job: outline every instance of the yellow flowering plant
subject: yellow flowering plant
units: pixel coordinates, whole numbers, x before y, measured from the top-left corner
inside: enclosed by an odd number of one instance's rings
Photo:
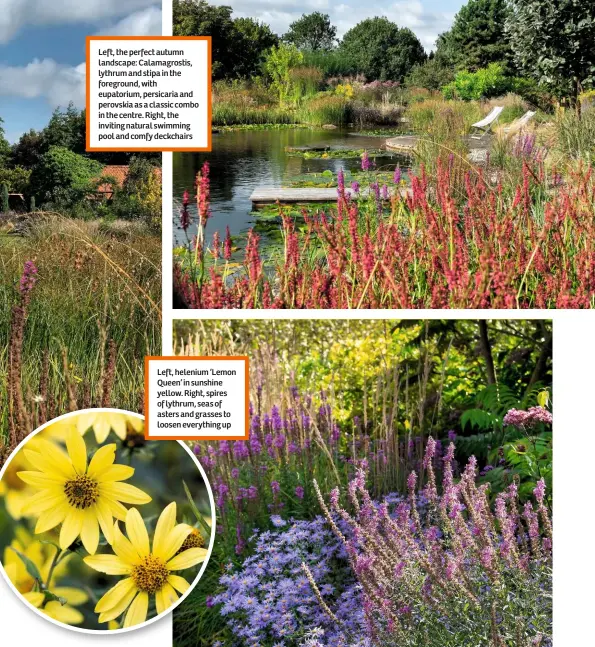
[[[144,423],[142,418],[121,412],[91,410],[59,419],[36,434],[7,462],[0,480],[0,553],[6,576],[26,601],[44,614],[61,623],[108,631],[138,625],[170,608],[190,587],[207,555],[211,532],[206,485],[187,449],[175,441],[144,441]],[[105,574],[123,576],[117,583],[106,584]],[[185,481],[194,485],[192,494]]]

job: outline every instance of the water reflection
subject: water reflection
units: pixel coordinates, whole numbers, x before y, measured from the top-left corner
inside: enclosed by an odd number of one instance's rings
[[[205,160],[209,161],[211,169],[211,203],[212,215],[207,227],[207,240],[210,241],[214,232],[218,230],[222,240],[228,225],[232,236],[243,235],[258,223],[258,216],[251,212],[250,195],[257,186],[282,186],[288,178],[299,176],[308,172],[322,172],[328,169],[336,173],[340,169],[357,170],[361,167],[358,159],[306,159],[288,156],[285,151],[286,146],[329,146],[333,148],[374,149],[383,147],[384,138],[354,135],[343,131],[333,131],[302,129],[236,131],[213,135],[213,149],[212,153],[196,154],[182,153],[173,155],[174,225],[174,246],[185,245],[186,237],[180,226],[180,207],[185,189],[194,197],[194,181],[197,173]],[[394,169],[395,165],[407,166],[407,158],[395,153],[389,158],[378,158],[378,168]],[[192,224],[187,232],[192,239],[196,232],[196,207],[191,198],[190,212]],[[262,244],[267,244],[266,227],[261,227]]]

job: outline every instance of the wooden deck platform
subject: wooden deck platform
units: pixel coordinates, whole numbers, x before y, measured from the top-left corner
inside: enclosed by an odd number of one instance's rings
[[[254,205],[274,204],[278,202],[282,204],[295,204],[318,203],[335,202],[337,198],[337,188],[289,188],[267,187],[258,187],[253,192],[250,198]],[[410,190],[406,188],[401,188],[400,191],[403,198],[408,195]],[[367,197],[368,189],[363,189],[359,195],[362,197]],[[351,194],[352,190],[346,187],[346,193]]]

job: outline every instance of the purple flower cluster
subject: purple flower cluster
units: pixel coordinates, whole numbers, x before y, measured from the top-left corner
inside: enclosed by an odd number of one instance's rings
[[[307,634],[316,633],[319,647],[365,647],[368,643],[365,634],[361,592],[348,566],[347,555],[340,540],[336,538],[321,516],[311,521],[285,521],[275,516],[272,524],[284,530],[274,531],[257,531],[251,539],[254,544],[254,554],[246,559],[237,572],[228,566],[228,572],[219,579],[224,590],[212,598],[210,605],[221,605],[220,612],[235,638],[234,644],[250,647],[269,645],[287,646],[299,644],[299,639]],[[302,562],[308,566],[322,598],[339,620],[340,625],[333,621],[322,608],[318,598],[302,568]]]
[[[477,460],[472,456],[457,483],[453,477],[454,444],[449,446],[443,458],[443,481],[440,495],[437,489],[433,465],[436,459],[436,441],[429,439],[423,461],[426,482],[423,490],[426,506],[419,507],[418,476],[413,471],[408,480],[408,502],[396,500],[396,508],[391,511],[388,499],[379,506],[373,503],[365,484],[365,473],[361,469],[346,489],[352,513],[340,505],[338,489],[330,495],[330,510],[317,489],[318,498],[330,525],[343,544],[362,589],[367,632],[379,644],[414,644],[437,645],[450,644],[451,637],[456,634],[462,644],[504,645],[503,636],[515,634],[528,638],[522,645],[547,644],[552,630],[551,597],[552,539],[553,533],[550,514],[545,502],[545,480],[540,480],[534,489],[535,503],[527,501],[521,510],[516,482],[498,495],[492,507],[488,485],[477,485]],[[426,641],[426,626],[436,627],[431,643]],[[340,529],[337,517],[351,530],[346,534]]]
[[[541,406],[534,407],[530,407],[527,411],[514,409],[509,410],[503,419],[503,424],[515,426],[521,428],[526,428],[534,426],[539,423],[547,424],[549,425],[553,423],[553,417],[551,413]]]
[[[19,290],[24,303],[28,303],[30,298],[30,294],[34,287],[37,281],[38,270],[35,264],[31,261],[26,261],[23,270],[19,283]]]

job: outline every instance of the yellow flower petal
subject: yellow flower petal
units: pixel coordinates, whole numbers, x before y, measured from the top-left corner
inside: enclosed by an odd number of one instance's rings
[[[31,592],[27,593],[24,593],[23,596],[27,601],[35,607],[38,608],[42,605],[45,599],[45,595],[41,592]]]
[[[132,591],[137,591],[136,586],[132,578],[127,578],[120,581],[106,593],[102,597],[97,603],[95,607],[95,612],[99,613],[106,612],[118,605]],[[86,557],[85,562],[88,561]]]
[[[93,507],[85,510],[83,516],[83,521],[81,529],[81,540],[85,548],[90,555],[94,555],[97,549],[99,542],[99,526],[95,510]]]
[[[178,575],[170,574],[167,580],[170,585],[178,591],[183,594],[190,588],[190,584],[186,580],[186,579]]]
[[[181,570],[191,567],[202,562],[206,559],[207,549],[196,547],[188,549],[177,555],[167,563],[167,567],[170,571]]]
[[[74,466],[68,454],[67,454],[53,442],[40,438],[37,441],[36,451],[38,451],[46,465],[51,469],[58,472],[68,479],[75,475],[75,471]],[[44,468],[42,471],[46,471]]]
[[[140,489],[127,483],[112,482],[101,484],[101,492],[106,494],[109,497],[130,504],[145,504],[151,501],[151,497]]]
[[[58,469],[57,469],[50,463],[39,453],[28,449],[24,449],[23,452],[26,458],[32,466],[46,474],[61,480],[64,482],[68,478]]]
[[[79,414],[76,418],[76,423],[77,429],[82,436],[88,429],[92,427],[95,420],[97,416],[97,412],[90,412],[83,414]]]
[[[116,555],[108,554],[86,556],[83,561],[90,567],[97,571],[111,575],[117,575],[130,574],[132,566]]]
[[[176,592],[172,586],[166,583],[162,588],[155,593],[155,597],[156,609],[158,615],[162,613],[178,600],[178,596]]]
[[[77,473],[82,474],[86,473],[87,461],[86,444],[82,437],[77,431],[76,429],[72,428],[68,433],[66,439],[68,454]]]
[[[91,478],[97,479],[101,474],[103,472],[112,465],[115,459],[116,445],[114,444],[110,444],[99,448],[94,454],[89,464],[87,472],[88,476]]]
[[[96,515],[102,531],[107,541],[111,544],[113,541],[113,517],[108,503],[100,498],[96,503],[94,507]]]
[[[130,542],[122,533],[117,522],[114,524],[113,543],[113,547],[115,554],[125,562],[133,566],[138,564],[142,560],[138,553]]]
[[[98,444],[104,443],[109,434],[111,427],[110,423],[102,414],[98,414],[98,416],[93,425],[93,428],[95,435],[96,440]]]
[[[125,440],[127,433],[126,428],[126,424],[127,416],[123,414],[110,414],[109,420],[112,429],[121,440]]]
[[[147,556],[150,552],[149,536],[144,523],[140,514],[136,508],[132,508],[128,510],[126,520],[126,531],[129,540],[141,557]]]
[[[70,546],[80,534],[84,517],[82,510],[71,508],[64,520],[61,527],[59,542],[60,547],[63,551]]]
[[[62,606],[58,601],[51,601],[46,604],[42,611],[49,616],[60,622],[71,625],[82,624],[84,617],[81,612],[67,605]]]
[[[100,500],[105,503],[110,512],[112,516],[121,521],[125,521],[127,512],[127,509],[118,501],[104,494],[102,494]]]
[[[170,532],[166,539],[162,548],[162,552],[153,551],[166,562],[176,554],[182,545],[184,541],[192,531],[192,527],[187,524],[177,524]]]
[[[22,513],[25,515],[38,515],[51,507],[56,506],[65,501],[65,496],[64,492],[53,488],[42,491],[33,496],[22,508]]]
[[[140,592],[130,606],[126,614],[124,625],[125,628],[143,623],[146,619],[148,608],[148,594],[145,592]]]
[[[56,595],[65,599],[68,604],[76,606],[86,603],[89,598],[88,594],[83,590],[73,587],[52,587],[51,591]]]
[[[100,473],[97,478],[98,482],[121,481],[126,480],[132,477],[135,471],[133,467],[117,464],[115,464]]]
[[[65,479],[60,476],[56,476],[47,473],[35,471],[21,471],[16,474],[23,482],[38,488],[44,488],[53,485],[59,485],[64,483]]]
[[[176,503],[174,501],[164,508],[159,517],[156,526],[153,539],[153,553],[161,557],[165,553],[165,549],[167,544],[167,539],[169,534],[174,527],[176,522],[176,516],[177,512]]]
[[[107,611],[103,612],[99,615],[98,622],[102,623],[111,621],[120,616],[128,607],[139,591],[133,586],[127,594],[122,597],[118,603],[108,609]]]
[[[39,534],[50,530],[62,522],[70,510],[68,503],[64,500],[59,504],[41,513],[37,520],[35,529],[35,533]]]

